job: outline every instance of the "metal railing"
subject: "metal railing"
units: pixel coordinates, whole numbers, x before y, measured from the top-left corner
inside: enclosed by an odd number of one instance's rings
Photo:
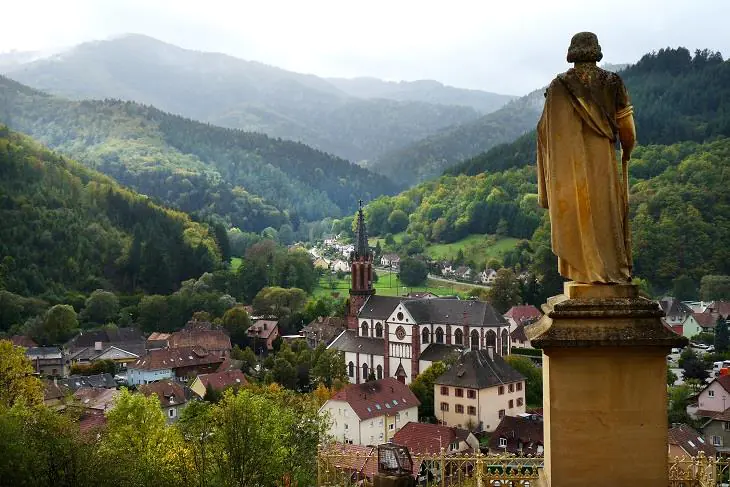
[[[442,449],[438,455],[412,455],[414,475],[419,486],[428,487],[535,487],[543,464],[543,457],[522,457],[507,455],[457,454],[449,453]],[[377,448],[356,447],[357,451],[341,447],[326,447],[319,450],[317,460],[317,487],[368,487],[373,485],[373,476],[377,471]],[[730,457],[712,458],[700,453],[697,457],[669,458],[669,487],[730,487]]]

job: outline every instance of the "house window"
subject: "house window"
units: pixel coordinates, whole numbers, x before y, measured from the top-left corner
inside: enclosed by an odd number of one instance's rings
[[[730,422],[726,422],[728,421],[724,422],[724,430],[730,430]]]
[[[390,431],[394,430],[394,425],[395,427],[394,423],[390,423],[389,426],[389,430],[392,430]]]
[[[348,365],[348,373],[349,377],[354,377],[354,365],[352,361],[350,361]]]
[[[710,397],[714,397],[715,393],[714,395],[714,390],[709,390],[708,392],[708,396]]]
[[[454,335],[454,341],[456,345],[463,345],[463,333],[460,328],[455,330]]]
[[[505,415],[505,411],[504,409],[500,409],[498,415],[499,419],[502,419]]]
[[[449,404],[445,402],[442,402],[440,407],[441,411],[448,412],[449,410]]]
[[[449,394],[449,388],[444,386],[442,386],[441,389],[441,395],[448,396]]]
[[[455,406],[455,412],[459,414],[463,414],[464,413],[464,409],[463,405],[458,404],[456,405]]]
[[[508,387],[508,392],[512,393],[513,391],[514,393],[514,384],[509,384]]]
[[[455,396],[458,397],[463,397],[463,389],[459,388],[455,388]]]
[[[468,389],[467,392],[467,398],[471,399],[475,399],[476,397],[476,392],[477,391]]]
[[[524,402],[523,398],[518,398],[517,401],[517,406],[519,407],[523,406]]]
[[[467,411],[468,415],[476,415],[476,407],[472,406],[468,406]]]
[[[378,380],[383,378],[383,367],[380,365],[378,365],[376,369],[377,373],[376,375]]]
[[[499,447],[504,448],[506,448],[507,444],[507,439],[502,437],[500,437],[499,440]]]
[[[459,448],[459,443],[458,441],[451,444],[450,445],[450,449],[453,451],[457,451]]]
[[[348,425],[346,422],[344,425],[344,429],[347,430],[349,429]]]
[[[513,400],[509,400],[508,405],[508,406],[510,409],[514,408],[514,402]]]
[[[345,442],[347,444],[353,444],[353,440],[351,439],[346,439]]]
[[[368,326],[367,322],[363,322],[361,326],[361,336],[366,337],[368,336]]]
[[[712,442],[713,446],[723,446],[722,439],[722,437],[721,436],[713,435],[712,438]]]
[[[444,343],[444,333],[442,328],[440,327],[439,326],[436,330],[436,343]]]
[[[422,343],[426,344],[429,343],[429,330],[424,328],[422,331]]]
[[[382,338],[383,336],[383,327],[381,323],[379,322],[377,322],[375,326],[375,336],[378,338]]]
[[[517,391],[521,391],[522,389],[522,383],[520,382],[518,383],[517,384]]]
[[[504,393],[504,386],[499,386],[498,391],[498,395],[503,395]]]

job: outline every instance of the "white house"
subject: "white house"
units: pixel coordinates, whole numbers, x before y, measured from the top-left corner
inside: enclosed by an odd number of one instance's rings
[[[418,407],[420,403],[409,387],[394,378],[386,378],[361,384],[352,384],[337,393],[320,408],[320,414],[327,414],[329,425],[328,433],[335,441],[348,444],[375,445],[389,441],[401,427],[410,421],[418,421]]]
[[[331,263],[331,269],[336,272],[340,271],[343,272],[350,272],[350,267],[348,263],[343,260],[336,260],[332,262]]]
[[[495,281],[497,276],[497,272],[493,269],[489,268],[484,269],[479,275],[479,281],[483,284],[488,285],[492,285]]]
[[[381,256],[380,262],[381,266],[396,269],[399,267],[400,262],[400,258],[397,254],[389,253]]]

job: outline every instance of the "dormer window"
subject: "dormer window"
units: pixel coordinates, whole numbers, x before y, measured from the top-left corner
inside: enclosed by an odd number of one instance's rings
[[[502,448],[506,448],[507,446],[507,439],[503,437],[500,437],[499,440],[499,447]]]

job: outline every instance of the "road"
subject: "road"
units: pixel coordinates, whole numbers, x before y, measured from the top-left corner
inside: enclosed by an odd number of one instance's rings
[[[490,289],[490,287],[484,285],[467,282],[463,282],[459,281],[446,279],[441,277],[430,274],[428,274],[428,279],[429,279],[441,282],[448,283],[449,285],[454,284],[480,288],[486,289]]]

